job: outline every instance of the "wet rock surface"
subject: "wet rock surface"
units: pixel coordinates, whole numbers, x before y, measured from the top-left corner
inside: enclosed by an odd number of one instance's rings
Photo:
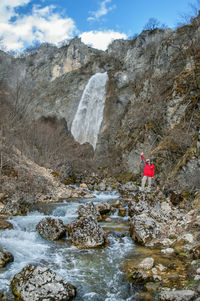
[[[12,223],[8,222],[10,221],[2,220],[0,218],[0,230],[9,229],[13,229],[13,227]]]
[[[34,301],[47,300],[64,301],[71,300],[76,294],[76,290],[74,286],[70,284],[52,271],[51,270],[41,266],[35,266],[30,264],[24,268],[21,272],[15,275],[11,282],[11,288],[13,293],[17,299],[24,301]]]
[[[13,262],[14,258],[13,255],[9,252],[7,252],[0,250],[0,267],[3,267],[7,265],[8,263]]]
[[[76,247],[81,248],[94,248],[99,247],[105,245],[106,239],[105,234],[101,226],[100,226],[95,218],[91,216],[87,216],[89,217],[82,217],[79,219],[74,221],[70,224],[68,228],[72,242]]]
[[[46,239],[54,241],[60,239],[64,237],[66,233],[66,228],[63,223],[62,220],[58,219],[50,218],[51,217],[47,217],[43,219],[37,224],[36,229],[41,236]]]
[[[134,266],[132,274],[132,276],[131,276],[134,282],[134,283],[139,284],[143,284],[147,282],[151,282],[155,280],[154,277],[154,276],[151,270],[153,268],[154,264],[154,259],[152,258],[146,258]]]

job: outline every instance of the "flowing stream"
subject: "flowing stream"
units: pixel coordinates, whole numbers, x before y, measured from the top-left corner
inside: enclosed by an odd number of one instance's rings
[[[105,73],[97,73],[92,76],[88,82],[85,88],[72,124],[71,130],[72,134],[77,141],[81,144],[88,142],[92,145],[95,150],[101,124],[103,119],[103,115],[105,99],[106,95],[106,89],[105,89],[108,76],[106,71]]]
[[[115,235],[109,235],[110,244],[104,248],[100,249],[93,249],[81,250],[71,245],[69,238],[54,242],[48,241],[42,238],[35,230],[37,223],[46,216],[49,216],[62,219],[64,224],[68,224],[73,220],[77,218],[77,208],[80,203],[91,201],[95,203],[99,202],[112,201],[120,196],[113,192],[107,193],[96,193],[96,198],[88,200],[66,201],[63,203],[59,203],[47,205],[39,205],[36,211],[30,213],[26,216],[19,216],[13,217],[9,220],[15,228],[11,230],[0,230],[0,247],[12,253],[14,257],[14,262],[1,269],[0,276],[0,291],[9,291],[10,282],[15,274],[21,271],[23,267],[31,263],[45,266],[51,269],[61,276],[70,283],[76,286],[77,290],[77,296],[72,300],[95,301],[109,301],[136,300],[131,285],[125,278],[120,266],[125,261],[137,256],[134,243],[129,236],[123,236],[119,238]],[[115,232],[128,230],[127,217],[120,217],[113,215],[111,223],[102,222],[101,224],[104,229],[112,230]]]

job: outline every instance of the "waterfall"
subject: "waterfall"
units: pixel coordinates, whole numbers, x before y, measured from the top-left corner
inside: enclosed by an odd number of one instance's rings
[[[87,84],[83,93],[76,113],[74,119],[72,123],[71,131],[76,141],[77,141],[81,144],[88,142],[92,145],[95,150],[99,132],[101,124],[103,117],[104,106],[106,94],[106,84],[108,76],[106,71],[105,73],[97,73],[90,78]]]

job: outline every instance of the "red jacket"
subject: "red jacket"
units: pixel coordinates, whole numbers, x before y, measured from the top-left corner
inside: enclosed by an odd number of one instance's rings
[[[152,177],[154,177],[155,172],[155,168],[153,164],[149,165],[147,164],[146,160],[142,154],[141,157],[145,165],[144,169],[143,176]]]

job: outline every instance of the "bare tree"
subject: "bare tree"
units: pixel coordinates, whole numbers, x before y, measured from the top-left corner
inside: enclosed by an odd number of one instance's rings
[[[200,0],[197,0],[193,3],[189,2],[188,4],[190,8],[190,12],[188,13],[180,13],[179,16],[179,21],[177,22],[177,26],[175,27],[180,27],[184,25],[192,23],[191,22],[191,18],[197,17],[198,14],[200,9]]]
[[[200,8],[200,0],[196,0],[195,3],[189,3],[189,5],[191,9],[191,17],[196,17],[198,15]]]
[[[163,30],[167,28],[168,27],[164,24],[161,24],[160,21],[153,17],[151,17],[145,25],[143,29],[146,30],[153,30],[157,28],[163,29]]]

